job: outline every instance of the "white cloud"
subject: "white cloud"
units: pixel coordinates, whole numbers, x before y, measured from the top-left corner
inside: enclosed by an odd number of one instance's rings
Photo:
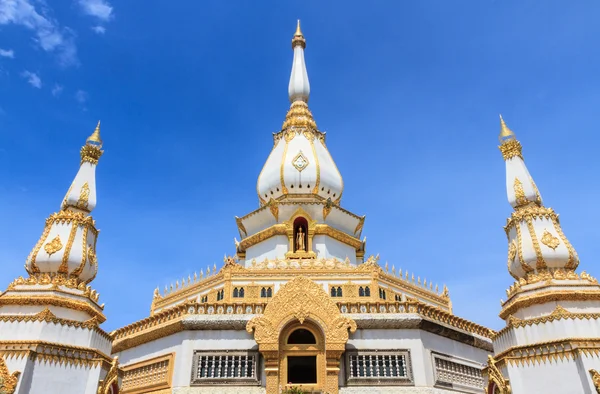
[[[108,1],[104,0],[78,0],[78,3],[84,13],[91,16],[95,17],[102,21],[109,21],[113,16],[113,8]]]
[[[84,104],[88,99],[89,96],[88,93],[82,90],[77,90],[77,91],[75,94],[75,98],[80,104]]]
[[[38,89],[41,89],[42,85],[42,83],[41,79],[37,73],[34,73],[26,70],[21,73],[22,77],[26,78],[28,83],[32,86]]]
[[[61,94],[63,90],[63,86],[59,84],[56,83],[52,89],[52,91],[51,92],[54,97],[59,97]]]
[[[0,25],[15,24],[26,28],[33,31],[35,35],[34,40],[44,51],[57,54],[60,65],[68,66],[78,64],[76,47],[74,41],[74,35],[73,31],[67,28],[61,28],[57,21],[48,16],[49,9],[45,7],[45,3],[33,0],[0,0]],[[42,4],[43,8],[38,12],[33,3],[34,1],[38,4]]]
[[[5,50],[1,48],[0,49],[0,57],[14,58],[14,51],[11,49]]]
[[[94,26],[93,25],[92,30],[98,34],[104,34],[106,30],[105,27],[101,26],[97,25],[99,26]]]

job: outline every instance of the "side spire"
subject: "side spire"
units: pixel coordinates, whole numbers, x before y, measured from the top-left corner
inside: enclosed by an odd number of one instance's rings
[[[83,282],[88,283],[93,280],[97,272],[96,241],[98,233],[93,219],[90,214],[96,205],[96,192],[95,171],[97,163],[103,152],[101,149],[102,143],[100,136],[100,122],[93,133],[87,138],[86,143],[81,149],[81,162],[80,167],[61,205],[60,211],[51,215],[46,221],[45,227],[42,235],[27,259],[25,267],[28,273],[33,276],[45,275],[52,277],[58,276],[73,279],[78,283]]]
[[[310,87],[304,56],[304,50],[306,46],[306,41],[300,29],[300,20],[298,20],[297,28],[292,40],[292,46],[294,53],[293,64],[288,88],[289,98],[290,102],[301,101],[308,103],[310,92]]]
[[[507,196],[510,204],[516,209],[534,204],[538,206],[543,206],[542,200],[539,191],[528,170],[523,159],[521,143],[517,139],[513,131],[509,129],[501,114],[500,116],[500,124],[501,128],[499,137],[500,143],[499,149],[501,151],[506,164],[506,174]]]
[[[101,149],[102,145],[102,140],[100,136],[100,120],[93,132],[86,140],[86,144],[81,149],[81,163],[80,168],[67,193],[61,206],[62,210],[82,211],[89,214],[96,207],[96,198],[95,169],[99,159],[103,153]]]
[[[508,128],[502,116],[500,116],[500,144],[499,148],[505,161],[507,194],[508,200],[514,210],[505,227],[509,245],[508,258],[508,269],[511,275],[518,280],[525,277],[528,281],[555,276],[562,277],[569,277],[568,272],[573,272],[578,265],[579,261],[577,254],[564,234],[559,223],[558,216],[551,208],[544,207],[539,191],[528,170],[523,159],[522,147],[513,131]]]

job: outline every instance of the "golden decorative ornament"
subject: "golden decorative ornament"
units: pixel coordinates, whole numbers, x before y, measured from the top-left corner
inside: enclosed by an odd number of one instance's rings
[[[98,385],[97,394],[109,394],[113,393],[112,386],[117,383],[118,386],[118,381],[119,375],[122,375],[122,372],[119,367],[118,357],[115,356],[111,364],[111,366],[104,379],[99,381]]]
[[[512,394],[512,390],[508,379],[505,379],[500,370],[496,364],[496,360],[490,355],[488,355],[488,363],[486,367],[483,372],[488,376],[489,382],[493,382],[496,387],[497,391],[488,394]]]
[[[517,246],[515,241],[514,239],[510,242],[509,246],[508,255],[508,262],[509,268],[510,270],[510,265],[514,260],[516,256],[517,250]]]
[[[93,249],[91,243],[87,249],[87,253],[88,261],[90,264],[91,265],[97,265],[97,259],[94,248]]]
[[[77,233],[78,226],[72,224],[70,231],[69,237],[62,257],[62,262],[57,271],[62,274],[68,274],[68,264],[70,256],[70,251],[71,251],[74,240]]]
[[[2,355],[0,355],[0,393],[5,394],[12,394],[15,392],[19,377],[21,373],[18,371],[13,372],[12,374],[10,373]]]
[[[545,230],[543,235],[541,239],[541,242],[545,245],[554,250],[559,246],[560,242],[558,238],[553,236],[549,231]]]
[[[515,140],[508,140],[501,144],[499,148],[505,161],[513,158],[518,157],[523,161],[522,151],[522,147],[519,141]]]
[[[89,163],[93,165],[97,165],[100,157],[102,156],[103,152],[100,148],[92,145],[86,145],[81,148],[80,154],[81,156],[81,164],[85,163]]]
[[[307,103],[298,99],[292,103],[287,113],[281,129],[284,130],[284,137],[289,143],[297,134],[297,132],[303,132],[307,131],[318,137],[323,133],[317,132],[317,126],[312,114],[308,107]]]
[[[44,246],[44,249],[49,256],[50,254],[50,256],[55,253],[62,249],[63,245],[60,239],[61,238],[58,234],[55,238]]]
[[[515,177],[514,183],[513,185],[516,201],[518,207],[521,206],[528,204],[529,202],[526,197],[525,194],[522,183],[519,179]]]
[[[243,224],[242,219],[236,216],[235,218],[237,227],[240,232],[241,235],[242,231],[246,237],[248,235],[244,225]]]
[[[85,182],[82,186],[80,190],[80,195],[78,200],[76,204],[76,208],[88,211],[90,189],[89,186],[88,182]]]
[[[333,206],[331,199],[328,199],[325,203],[323,209],[323,219],[325,220],[331,211],[332,209],[332,204]]]
[[[301,151],[292,159],[292,165],[300,172],[304,170],[309,164],[308,160]]]
[[[593,369],[592,368],[589,372],[591,376],[594,387],[595,388],[597,393],[600,394],[600,374],[597,370]]]
[[[271,212],[274,217],[276,222],[278,222],[279,209],[277,201],[272,198],[271,198],[268,203],[267,205],[268,205]]]

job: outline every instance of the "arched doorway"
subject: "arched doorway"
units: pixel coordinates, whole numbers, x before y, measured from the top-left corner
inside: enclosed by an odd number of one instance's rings
[[[339,362],[350,332],[355,332],[356,324],[353,320],[341,314],[339,309],[324,290],[322,286],[303,276],[298,276],[286,283],[266,306],[264,313],[251,319],[246,326],[247,331],[254,334],[254,338],[259,346],[259,350],[263,356],[266,376],[266,394],[279,394],[281,388],[288,386],[289,371],[288,367],[298,366],[303,370],[293,378],[313,380],[313,376],[316,372],[316,383],[302,384],[303,388],[314,387],[330,394],[338,394]],[[300,383],[291,385],[300,386]]]
[[[279,346],[280,352],[280,378],[281,386],[287,388],[297,386],[301,386],[305,389],[318,389],[325,386],[326,364],[324,346],[324,337],[322,331],[318,325],[310,321],[305,321],[301,324],[295,322],[290,324],[283,329],[280,334],[280,342]]]

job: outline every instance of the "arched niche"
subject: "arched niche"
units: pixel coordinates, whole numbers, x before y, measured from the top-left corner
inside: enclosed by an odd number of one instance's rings
[[[300,207],[299,207],[291,217],[289,220],[282,222],[286,227],[286,232],[289,243],[288,251],[285,256],[288,258],[300,258],[304,259],[311,258],[316,258],[316,254],[313,250],[312,244],[316,226],[316,221],[312,219],[310,215]],[[302,240],[305,245],[300,245],[298,234],[302,231]]]

